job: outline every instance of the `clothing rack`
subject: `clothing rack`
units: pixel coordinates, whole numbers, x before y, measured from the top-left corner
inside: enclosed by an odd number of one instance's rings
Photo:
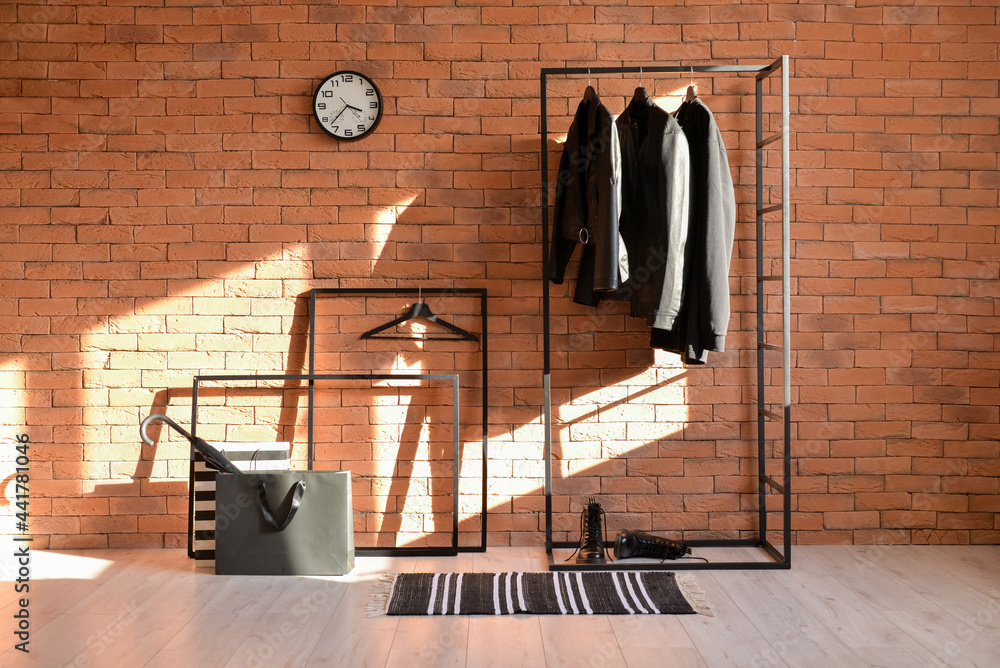
[[[790,449],[791,435],[790,404],[790,302],[789,105],[789,56],[783,55],[768,65],[715,65],[543,68],[540,75],[542,234],[543,332],[543,358],[546,551],[549,559],[549,571],[594,570],[760,569],[787,569],[791,567]],[[556,562],[553,556],[553,548],[574,548],[577,542],[554,542],[552,535],[552,435],[549,255],[549,193],[547,79],[551,76],[622,74],[689,73],[756,73],[756,170],[756,233],[757,397],[758,525],[756,537],[747,539],[711,539],[684,541],[691,547],[761,548],[768,558],[767,562],[757,560],[706,562],[677,560],[661,563],[612,562],[602,565]],[[779,140],[781,144],[781,204],[765,203],[763,186],[763,149]],[[764,284],[780,280],[782,287],[782,344],[778,345],[766,341]],[[780,275],[765,274],[763,253],[765,216],[781,212],[781,256]],[[763,80],[780,73],[781,86],[781,131],[764,137]],[[768,350],[782,353],[783,408],[780,412],[769,409],[765,396],[765,354]],[[782,480],[777,480],[766,471],[767,449],[766,426],[769,422],[782,424]],[[782,496],[782,550],[778,549],[768,538],[767,497],[771,491]]]
[[[459,504],[459,471],[461,466],[458,448],[459,415],[456,411],[455,426],[456,452],[455,456],[453,549],[414,547],[356,547],[356,553],[372,556],[453,556],[459,552],[485,552],[487,547],[488,489],[488,460],[489,352],[487,288],[414,288],[393,287],[389,288],[313,288],[310,293],[308,344],[308,376],[316,377],[316,347],[318,299],[328,297],[357,296],[417,296],[432,295],[478,299],[480,313],[481,395],[482,399],[481,414],[482,430],[481,497],[479,545],[458,546]],[[315,400],[315,384],[310,380],[308,388],[309,415],[308,428],[308,466],[311,471],[314,457],[313,442],[313,415]],[[405,378],[403,374],[396,374],[394,378]],[[456,393],[454,401],[457,407],[458,397]]]

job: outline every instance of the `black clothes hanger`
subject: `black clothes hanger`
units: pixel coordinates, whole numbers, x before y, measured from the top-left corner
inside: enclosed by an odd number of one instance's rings
[[[429,306],[418,296],[418,302],[414,303],[405,314],[391,321],[363,333],[360,338],[365,339],[376,338],[414,340],[462,340],[479,341],[478,337],[474,334],[451,323],[437,317],[431,310]],[[379,333],[392,328],[404,322],[421,317],[433,323],[438,324],[455,333],[458,336],[439,337],[390,335],[374,336]]]

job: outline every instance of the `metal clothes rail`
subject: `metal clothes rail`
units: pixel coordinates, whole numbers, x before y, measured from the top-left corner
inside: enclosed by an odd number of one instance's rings
[[[767,65],[723,65],[542,68],[540,76],[542,233],[544,438],[546,550],[549,558],[549,569],[556,571],[591,570],[764,569],[788,569],[791,565],[791,477],[790,308],[789,96],[789,57],[784,55]],[[554,542],[552,535],[552,430],[549,260],[549,191],[547,81],[549,76],[620,74],[685,73],[689,72],[756,73],[756,226],[757,394],[758,526],[756,538],[746,539],[712,539],[684,541],[691,547],[755,547],[763,550],[769,560],[702,562],[677,560],[663,563],[612,562],[601,565],[555,562],[552,548],[573,548],[576,542]],[[764,216],[781,211],[781,256],[780,275],[764,274]],[[764,201],[764,147],[781,140],[781,203],[773,205]],[[781,132],[764,137],[763,80],[780,73],[781,84]],[[781,300],[782,344],[767,342],[764,321],[766,304],[763,286],[770,281],[781,281]],[[770,411],[765,396],[766,351],[782,352],[782,412]],[[781,481],[767,473],[767,426],[770,421],[782,424]],[[767,497],[770,490],[781,495],[783,503],[781,528],[783,533],[782,550],[778,549],[768,538]]]

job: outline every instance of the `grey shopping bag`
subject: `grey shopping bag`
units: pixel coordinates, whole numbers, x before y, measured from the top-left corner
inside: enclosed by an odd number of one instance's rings
[[[217,574],[282,575],[341,575],[352,571],[355,558],[350,471],[283,471],[265,473],[219,474],[216,479],[216,549],[215,562]]]

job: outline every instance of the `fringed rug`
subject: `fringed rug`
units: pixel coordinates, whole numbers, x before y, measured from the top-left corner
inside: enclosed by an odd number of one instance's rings
[[[383,575],[376,584],[369,610],[369,616],[394,615],[424,616],[431,615],[504,615],[520,613],[542,615],[641,614],[713,614],[704,594],[692,576],[663,571],[579,571],[573,572],[445,573],[409,573]]]

